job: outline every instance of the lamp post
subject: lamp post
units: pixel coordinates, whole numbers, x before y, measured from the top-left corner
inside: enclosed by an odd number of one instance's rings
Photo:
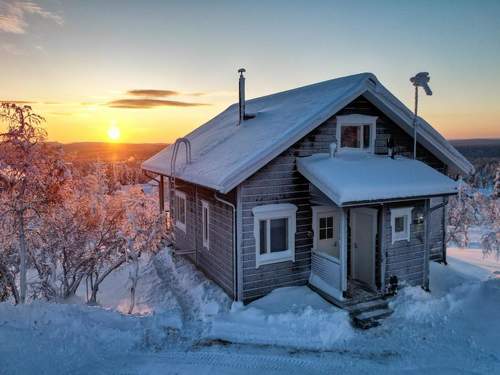
[[[410,78],[410,82],[414,85],[415,89],[415,102],[413,123],[413,127],[414,133],[413,137],[414,139],[414,143],[413,158],[416,159],[417,149],[417,127],[418,121],[417,123],[418,107],[418,88],[422,87],[428,96],[432,95],[432,92],[428,84],[430,77],[428,72],[421,72]]]

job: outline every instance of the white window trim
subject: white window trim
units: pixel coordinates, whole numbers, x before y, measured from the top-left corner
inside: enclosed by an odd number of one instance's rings
[[[288,261],[295,261],[295,244],[296,222],[296,216],[297,206],[291,204],[286,203],[282,204],[275,204],[258,206],[253,208],[252,210],[254,217],[254,232],[256,255],[256,268],[258,268],[262,265]],[[272,253],[260,254],[260,228],[259,221],[263,220],[282,219],[287,217],[288,221],[288,249],[283,251]],[[268,244],[270,235],[268,226],[267,234]]]
[[[403,208],[391,209],[391,220],[392,234],[391,239],[393,244],[398,241],[410,241],[411,232],[412,214],[414,207],[405,207]],[[396,217],[407,216],[407,219],[405,224],[405,228],[404,232],[400,233],[395,233],[395,223]]]
[[[367,152],[374,153],[375,148],[376,132],[376,126],[377,116],[372,116],[357,114],[352,114],[350,115],[344,115],[336,117],[336,134],[337,144],[338,150],[345,150]],[[361,147],[357,148],[341,147],[341,128],[344,126],[360,126]],[[370,143],[368,148],[362,148],[363,138],[363,125],[370,125]]]
[[[201,200],[202,206],[202,231],[203,247],[207,249],[208,250],[210,250],[210,207],[208,202],[204,200]],[[205,226],[205,217],[204,212],[205,208],[207,211],[207,222]],[[207,232],[206,234],[205,229],[206,227]]]
[[[178,214],[176,205],[174,200],[174,206],[175,222],[175,226],[179,229],[185,233],[186,233],[187,213],[187,202],[186,195],[183,191],[175,190],[175,196],[184,200],[184,218],[186,223],[183,223],[178,220],[179,215]]]

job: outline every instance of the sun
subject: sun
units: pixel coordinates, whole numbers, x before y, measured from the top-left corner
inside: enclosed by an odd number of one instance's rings
[[[112,141],[117,141],[120,137],[120,129],[114,124],[112,124],[110,128],[108,130],[108,138]]]

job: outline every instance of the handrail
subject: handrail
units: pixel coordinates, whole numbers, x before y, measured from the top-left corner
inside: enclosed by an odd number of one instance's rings
[[[171,160],[171,176],[175,176],[175,166],[177,159],[178,151],[181,143],[185,145],[186,159],[186,164],[190,164],[191,162],[191,145],[190,140],[184,137],[180,137],[182,138],[178,138],[175,142]]]

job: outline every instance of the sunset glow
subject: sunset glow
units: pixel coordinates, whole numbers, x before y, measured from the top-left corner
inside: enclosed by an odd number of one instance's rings
[[[383,84],[409,107],[413,108],[413,91],[408,78],[419,71],[430,71],[434,96],[421,98],[420,114],[447,138],[500,138],[500,90],[500,45],[500,3],[487,1],[479,8],[473,3],[437,2],[421,3],[365,2],[361,7],[346,3],[318,2],[312,7],[308,1],[291,4],[279,1],[257,4],[250,9],[242,3],[214,6],[209,2],[186,4],[182,2],[131,2],[109,1],[91,5],[86,2],[37,2],[43,10],[35,14],[21,10],[0,15],[0,54],[3,70],[0,100],[25,102],[46,118],[49,140],[67,143],[80,141],[171,142],[212,118],[237,100],[237,68],[247,68],[247,99],[359,72],[372,71]],[[107,132],[113,119],[119,124],[119,132]],[[463,19],[470,19],[471,27],[463,28]],[[374,16],[383,27],[373,27]],[[442,22],[444,13],[448,22]]]
[[[120,130],[114,123],[108,130],[108,136],[111,141],[118,141],[120,138]]]

